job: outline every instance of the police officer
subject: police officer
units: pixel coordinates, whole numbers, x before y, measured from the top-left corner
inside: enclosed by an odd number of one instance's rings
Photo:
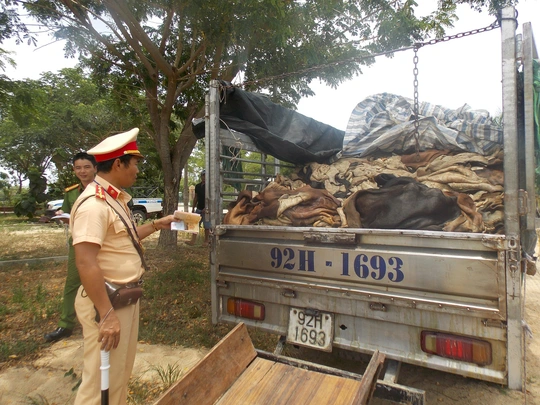
[[[109,137],[87,152],[97,160],[97,176],[76,201],[72,211],[70,224],[77,265],[82,283],[75,301],[77,316],[82,326],[84,343],[84,362],[81,382],[74,405],[99,405],[101,400],[100,381],[100,350],[110,351],[110,370],[109,401],[110,405],[125,405],[127,396],[127,387],[135,359],[139,322],[139,300],[121,308],[113,308],[106,291],[105,280],[121,286],[139,283],[144,272],[144,262],[140,240],[159,230],[169,228],[175,217],[171,215],[140,225],[136,226],[128,206],[131,196],[124,190],[135,184],[139,165],[143,158],[137,147],[136,139],[139,130],[135,128],[130,131]]]
[[[62,311],[57,329],[44,335],[45,341],[52,342],[71,336],[74,327],[76,323],[76,315],[74,305],[76,294],[81,284],[80,279],[75,263],[75,256],[72,244],[72,239],[70,236],[69,240],[68,263],[67,277],[64,285]],[[72,160],[74,173],[80,182],[65,189],[65,193],[63,203],[61,209],[55,212],[55,216],[65,213],[69,214],[76,200],[89,183],[93,181],[96,174],[96,161],[94,157],[85,152],[80,152],[75,155]]]

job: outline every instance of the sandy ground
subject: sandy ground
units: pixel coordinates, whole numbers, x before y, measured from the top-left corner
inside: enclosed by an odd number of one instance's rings
[[[426,404],[453,405],[519,405],[524,404],[533,405],[540,404],[540,314],[538,310],[540,302],[540,275],[526,277],[526,305],[525,320],[537,337],[526,338],[526,393],[509,390],[502,386],[440,372],[407,365],[402,366],[399,383],[426,390]],[[0,405],[22,404],[67,405],[73,403],[74,395],[71,389],[75,383],[66,373],[72,368],[79,376],[82,366],[82,341],[79,335],[52,345],[30,366],[9,368],[0,375]],[[207,350],[196,350],[187,348],[140,344],[133,375],[142,379],[158,380],[157,374],[151,368],[158,366],[165,367],[177,364],[186,372],[206,354]],[[371,404],[376,405],[391,404],[387,401],[374,399]],[[49,402],[29,402],[29,398],[40,398],[44,398]]]
[[[32,367],[16,367],[5,370],[0,376],[0,405],[31,404],[30,398],[37,399],[41,397],[49,401],[42,404],[52,405],[73,404],[75,394],[71,389],[77,381],[66,374],[71,368],[79,376],[81,376],[83,351],[82,338],[79,336],[58,342],[50,346],[37,361],[33,363]],[[184,373],[200,360],[207,352],[188,348],[156,345],[139,344],[133,376],[152,381],[158,381],[158,376],[152,368],[179,365]]]

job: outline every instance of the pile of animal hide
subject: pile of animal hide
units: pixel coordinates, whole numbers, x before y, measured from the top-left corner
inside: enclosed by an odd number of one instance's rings
[[[245,190],[240,193],[235,203],[231,204],[223,222],[227,224],[243,225],[256,224],[290,226],[340,227],[343,223],[338,211],[342,212],[341,201],[324,189],[316,189],[297,181],[293,183],[289,179],[278,176],[277,181],[272,183],[259,193]]]
[[[466,105],[456,110],[429,103],[421,103],[416,114],[412,99],[388,93],[381,93],[369,97],[359,103],[352,113],[344,135],[342,151],[330,158],[307,164],[303,161],[285,160],[300,166],[290,179],[280,177],[258,195],[243,191],[225,218],[225,223],[238,224],[265,224],[295,226],[318,226],[393,229],[407,229],[497,233],[503,233],[503,213],[502,128],[494,123],[487,112],[482,110],[475,111]],[[422,152],[407,154],[417,150]]]
[[[459,232],[474,232],[503,233],[503,187],[502,152],[498,151],[490,156],[467,152],[460,153],[438,150],[429,150],[416,154],[374,158],[342,158],[332,164],[311,163],[301,167],[289,179],[280,176],[260,193],[243,191],[231,206],[223,222],[230,224],[257,224],[295,226],[311,226],[398,229],[439,230]]]
[[[343,200],[345,215],[348,227],[362,227],[392,229],[428,229],[461,232],[478,232],[501,233],[503,224],[503,189],[502,152],[498,151],[489,156],[466,152],[457,154],[439,150],[431,150],[415,154],[377,158],[349,158],[341,159],[331,165],[311,164],[301,169],[297,175],[313,187],[323,187],[337,197]],[[456,206],[459,207],[459,214],[455,216]]]

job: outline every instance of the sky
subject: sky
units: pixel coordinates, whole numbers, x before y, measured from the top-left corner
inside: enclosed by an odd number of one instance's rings
[[[491,31],[422,47],[418,52],[418,82],[419,100],[441,105],[455,110],[467,103],[471,108],[487,110],[494,116],[500,115],[502,108],[501,77],[501,49],[500,28]],[[413,79],[413,50],[396,53],[392,59],[382,56],[376,58],[376,63],[370,67],[364,67],[362,75],[343,83],[335,90],[316,81],[311,84],[317,96],[302,99],[298,106],[298,112],[345,131],[351,113],[356,105],[370,95],[386,92],[412,98],[414,94]],[[49,71],[56,72],[62,68],[75,66],[77,60],[63,58],[63,42],[49,43],[47,36],[40,36],[38,48],[6,41],[1,47],[16,52],[12,57],[17,61],[17,69],[8,67],[4,73],[12,79],[38,79],[41,73]],[[495,19],[486,13],[475,12],[465,5],[460,5],[458,9],[459,20],[446,33],[451,35],[489,26]],[[540,48],[540,0],[521,0],[517,7],[520,33],[524,22],[531,22]],[[417,0],[420,12],[430,12],[437,0]]]
[[[419,100],[455,109],[467,104],[474,110],[486,110],[493,116],[499,116],[502,110],[501,61],[501,37],[500,28],[491,31],[422,47],[418,51],[418,86]],[[370,95],[386,92],[410,98],[414,97],[413,50],[396,53],[391,59],[384,56],[376,57],[376,63],[367,68],[363,68],[363,74],[342,84],[336,90],[312,81],[312,87],[317,94],[316,97],[302,99],[298,106],[298,112],[345,131],[351,113],[356,105]],[[486,13],[475,12],[465,5],[459,5],[457,14],[460,18],[451,29],[447,29],[446,35],[451,35],[489,26],[495,19]],[[530,22],[536,35],[537,48],[540,49],[540,0],[521,0],[516,8],[518,12],[518,33],[522,33],[522,25],[526,22]],[[436,1],[417,0],[421,8]]]

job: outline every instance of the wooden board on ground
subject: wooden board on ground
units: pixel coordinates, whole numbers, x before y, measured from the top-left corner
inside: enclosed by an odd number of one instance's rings
[[[318,403],[340,405],[359,405],[368,404],[373,394],[376,382],[384,362],[384,355],[378,352],[374,354],[366,371],[361,380],[307,369],[279,361],[278,357],[271,359],[258,357],[244,324],[240,323],[224,338],[196,365],[184,376],[164,393],[155,405],[243,405],[293,404],[297,405]]]

